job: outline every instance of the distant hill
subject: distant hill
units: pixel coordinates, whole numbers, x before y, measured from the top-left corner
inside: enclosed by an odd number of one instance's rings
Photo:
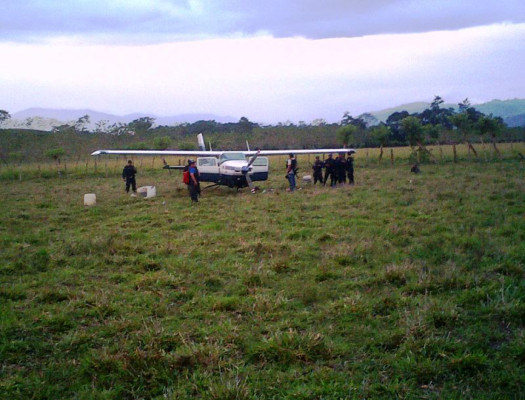
[[[525,99],[513,99],[511,100],[493,100],[485,103],[477,104],[472,104],[476,109],[485,114],[502,117],[508,126],[525,126]],[[420,102],[414,102],[401,105],[396,107],[373,112],[371,114],[377,118],[380,121],[384,122],[393,112],[408,111],[410,114],[422,111],[429,107],[430,103]],[[457,104],[443,104],[441,108],[458,108]]]
[[[51,131],[54,127],[66,124],[73,125],[81,117],[88,115],[91,122],[87,128],[91,130],[95,128],[96,124],[101,121],[107,121],[107,125],[119,123],[127,124],[137,119],[144,117],[155,118],[155,126],[172,126],[184,123],[193,123],[200,120],[214,120],[220,123],[238,122],[239,119],[229,116],[220,116],[212,114],[184,114],[169,116],[160,116],[144,113],[136,113],[124,115],[117,115],[86,109],[65,110],[61,109],[31,108],[12,114],[10,119],[2,123],[2,128],[13,128],[32,129],[46,131]],[[493,100],[485,103],[472,105],[484,114],[502,117],[507,124],[512,127],[519,126],[525,126],[525,99],[514,99],[510,100]],[[407,111],[411,114],[422,111],[429,107],[430,102],[413,102],[382,110],[370,112],[377,120],[384,122],[393,112]],[[457,109],[457,104],[443,104],[442,107]]]
[[[525,113],[524,113],[522,114],[521,114],[505,118],[504,119],[504,120],[510,128],[511,127],[525,127]]]
[[[90,117],[89,129],[93,129],[99,121],[107,121],[108,125],[119,123],[127,124],[137,119],[144,117],[148,117],[155,118],[155,125],[159,126],[164,125],[171,126],[183,123],[192,123],[201,120],[214,120],[220,123],[237,122],[239,120],[229,116],[219,116],[212,114],[183,114],[171,116],[157,116],[152,114],[142,113],[135,113],[124,115],[115,115],[88,109],[57,109],[35,108],[31,108],[12,114],[10,119],[4,122],[2,128],[20,128],[50,131],[54,127],[66,124],[73,124],[80,118],[86,115]]]
[[[427,102],[413,102],[391,108],[385,109],[378,111],[371,112],[372,115],[382,122],[386,121],[390,115],[396,112],[406,111],[410,114],[423,112],[431,104]],[[453,107],[453,105],[442,105],[443,108]]]
[[[512,100],[493,100],[489,102],[477,105],[476,104],[476,108],[480,111],[486,114],[491,114],[496,115],[504,118],[514,116],[525,112],[525,99],[514,99]]]

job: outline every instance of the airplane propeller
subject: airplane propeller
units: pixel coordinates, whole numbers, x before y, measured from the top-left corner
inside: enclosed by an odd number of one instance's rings
[[[249,175],[249,172],[251,168],[251,166],[259,155],[260,154],[260,150],[258,149],[257,151],[252,157],[249,161],[247,165],[242,167],[242,174],[244,175],[248,185],[252,192],[253,193],[255,193],[256,189]]]
[[[257,151],[252,157],[249,162],[248,161],[247,167],[250,167],[259,155],[260,153],[260,149],[257,149]]]

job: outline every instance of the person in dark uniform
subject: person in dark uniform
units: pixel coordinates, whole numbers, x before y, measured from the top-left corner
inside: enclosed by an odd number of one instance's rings
[[[342,173],[346,174],[346,172],[344,169],[344,165],[342,161],[341,155],[339,155],[335,158],[334,163],[334,179],[335,183],[333,186],[337,185],[338,183],[342,183],[342,176],[341,178]]]
[[[329,153],[328,158],[324,161],[325,167],[325,174],[323,183],[325,186],[328,181],[329,176],[331,181],[331,186],[334,186],[336,181],[334,167],[335,169],[335,161],[333,158],[331,153]]]
[[[286,178],[288,179],[289,183],[289,191],[292,192],[295,190],[296,186],[296,177],[295,179],[297,172],[297,161],[293,153],[289,153],[289,159],[287,160],[286,169]]]
[[[129,193],[130,187],[131,185],[132,192],[136,194],[136,182],[135,175],[137,174],[137,170],[133,164],[132,160],[129,160],[127,165],[124,168],[122,173],[122,177],[126,184],[125,190]]]
[[[317,156],[316,155],[314,164],[312,166],[313,172],[314,184],[316,184],[318,180],[322,185],[323,181],[323,177],[322,170],[325,164],[321,161],[319,156]]]
[[[200,193],[200,188],[199,173],[194,160],[189,160],[189,169],[188,167],[190,177],[188,187],[189,194],[192,202],[198,202],[198,198]]]
[[[341,186],[342,185],[346,184],[346,168],[347,170],[346,160],[344,154],[340,154],[338,158],[339,161],[337,165],[338,166],[337,171],[338,182]]]
[[[346,169],[347,171],[348,181],[350,185],[353,185],[354,183],[354,168],[353,164],[354,160],[352,156],[350,154],[347,159]]]

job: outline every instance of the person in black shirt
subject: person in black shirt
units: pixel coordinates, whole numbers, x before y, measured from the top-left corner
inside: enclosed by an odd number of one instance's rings
[[[344,154],[340,154],[336,161],[336,165],[338,182],[341,186],[342,185],[346,184],[346,173],[347,167],[346,160]]]
[[[332,154],[329,154],[327,159],[326,159],[324,163],[325,165],[325,174],[323,183],[324,185],[328,182],[328,177],[330,177],[331,182],[331,186],[335,186],[336,181],[335,172],[334,167],[335,169],[335,161],[332,156]]]
[[[354,160],[352,156],[351,155],[347,158],[347,162],[346,166],[348,179],[350,185],[353,185],[354,183],[354,169],[353,164]]]
[[[126,182],[126,186],[125,190],[129,193],[130,187],[131,185],[132,192],[136,194],[136,182],[135,175],[137,174],[137,170],[133,164],[132,160],[129,160],[127,165],[124,168],[122,173],[122,177],[125,182]]]
[[[317,156],[316,155],[314,164],[312,166],[313,172],[314,184],[316,184],[318,180],[322,185],[323,181],[323,177],[322,170],[325,164],[321,161],[319,156]]]

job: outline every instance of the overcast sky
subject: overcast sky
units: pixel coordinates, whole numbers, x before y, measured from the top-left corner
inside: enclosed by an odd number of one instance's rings
[[[525,0],[305,0],[301,1],[201,0],[2,0],[0,7],[0,108],[12,113],[31,107],[62,108],[86,108],[118,114],[141,112],[162,115],[209,113],[265,123],[310,121],[319,118],[338,123],[346,110],[353,116],[413,101],[431,101],[436,94],[453,104],[468,98],[474,103],[497,99],[525,98]]]

